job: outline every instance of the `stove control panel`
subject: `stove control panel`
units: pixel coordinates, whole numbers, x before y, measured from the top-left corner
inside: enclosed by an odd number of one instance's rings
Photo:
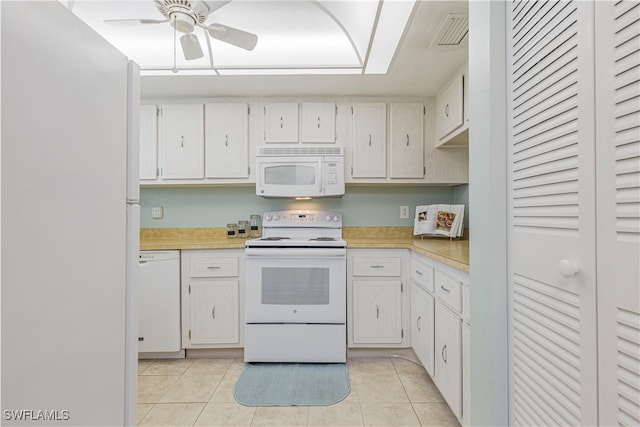
[[[290,210],[288,211],[283,211],[267,212],[263,214],[263,226],[292,227],[321,227],[325,226],[334,227],[340,227],[342,223],[342,214],[338,212],[320,211],[306,211]]]

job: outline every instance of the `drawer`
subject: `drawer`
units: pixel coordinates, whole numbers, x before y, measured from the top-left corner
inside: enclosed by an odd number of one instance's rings
[[[433,293],[435,289],[434,286],[434,269],[431,267],[426,265],[415,259],[411,259],[411,277],[412,281],[431,293]]]
[[[470,324],[470,287],[462,285],[462,317],[465,324]]]
[[[401,274],[401,258],[391,257],[392,258],[384,257],[353,257],[353,276],[372,276],[399,277]]]
[[[238,277],[238,257],[227,257],[223,258],[210,255],[204,255],[202,256],[194,256],[191,261],[190,266],[190,277]]]
[[[436,293],[440,300],[441,300],[452,309],[458,313],[461,313],[462,308],[461,297],[461,292],[462,285],[460,281],[440,271],[436,270],[435,273],[435,279]]]

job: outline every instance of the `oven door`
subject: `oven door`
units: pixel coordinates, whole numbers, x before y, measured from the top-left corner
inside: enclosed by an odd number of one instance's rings
[[[340,248],[247,248],[246,255],[245,318],[247,323],[316,323],[341,324],[346,322],[346,249]]]
[[[263,158],[258,157],[256,168],[257,173],[256,182],[256,194],[261,196],[272,197],[317,197],[323,195],[322,175],[322,158],[288,158],[284,159],[267,157]]]

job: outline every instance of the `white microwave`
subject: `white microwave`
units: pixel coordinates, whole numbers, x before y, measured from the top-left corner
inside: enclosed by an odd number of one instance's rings
[[[256,156],[256,194],[265,197],[314,197],[341,196],[345,193],[344,172],[344,147],[330,146],[267,146],[258,148]]]

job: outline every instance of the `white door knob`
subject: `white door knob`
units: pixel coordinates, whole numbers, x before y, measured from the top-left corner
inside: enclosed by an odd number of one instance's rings
[[[571,278],[579,273],[580,269],[578,265],[565,259],[558,261],[558,268],[561,275],[566,278]]]

